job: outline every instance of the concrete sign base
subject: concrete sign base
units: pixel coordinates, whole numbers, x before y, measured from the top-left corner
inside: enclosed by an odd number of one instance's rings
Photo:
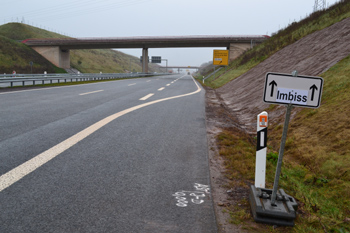
[[[251,184],[250,190],[249,199],[251,207],[251,211],[255,221],[261,223],[284,226],[294,226],[294,220],[296,217],[296,211],[298,206],[294,198],[286,194],[283,189],[279,189],[276,197],[276,201],[274,205],[271,204],[272,189],[258,188]]]

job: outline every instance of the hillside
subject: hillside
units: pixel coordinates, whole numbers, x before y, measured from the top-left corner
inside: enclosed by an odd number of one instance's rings
[[[252,122],[248,120],[251,115],[264,110],[270,106],[261,102],[262,100],[265,73],[269,72],[290,73],[294,70],[297,70],[299,74],[303,75],[316,76],[320,75],[338,62],[346,57],[350,54],[350,18],[348,18],[327,28],[326,30],[318,31],[301,39],[295,43],[281,50],[252,69],[224,86],[217,89],[217,92],[225,102],[225,105],[230,109],[239,110],[239,119],[244,120],[240,123],[251,132],[255,130],[252,126]],[[235,92],[229,91],[233,89],[237,90]],[[236,87],[245,87],[238,89]]]
[[[305,19],[303,26],[295,24],[278,34],[284,34],[284,40],[288,40],[303,30],[309,29],[317,25],[318,29],[296,39],[288,45],[282,45],[278,43],[275,36],[265,43],[246,53],[230,65],[231,70],[212,81],[208,84],[216,89],[207,88],[207,126],[210,144],[210,161],[212,168],[213,197],[220,201],[222,207],[217,207],[219,212],[226,212],[230,214],[227,220],[244,227],[250,232],[271,232],[272,227],[254,223],[249,213],[250,207],[247,201],[248,186],[254,183],[256,115],[265,110],[269,115],[267,168],[266,187],[272,188],[286,109],[284,106],[264,104],[262,100],[266,72],[290,73],[296,69],[300,75],[319,76],[323,77],[325,82],[320,109],[294,108],[288,133],[279,187],[297,199],[299,206],[295,228],[280,227],[272,231],[277,232],[350,232],[350,175],[348,171],[350,164],[350,131],[348,115],[350,114],[350,1],[343,1],[338,5],[329,10],[317,13],[317,18]],[[268,47],[270,51],[258,56],[258,51],[264,50]],[[218,172],[222,165],[226,170],[224,175]],[[230,197],[225,193],[228,188],[233,193]],[[331,15],[333,20],[324,20],[325,24],[321,23],[323,19],[329,19]],[[273,43],[276,47],[266,46]],[[224,186],[226,190],[219,189]]]
[[[29,63],[33,60],[33,64],[32,71],[34,73],[43,73],[45,70],[49,73],[66,73],[63,69],[58,68],[52,64],[35,51],[21,43],[16,41],[0,35],[0,74],[6,73],[8,74],[13,72],[14,70],[18,73],[31,73],[31,68]]]
[[[18,73],[30,73],[29,61],[34,61],[33,73],[42,73],[46,71],[50,73],[59,72],[66,72],[61,69],[59,69],[53,65],[33,50],[20,43],[22,40],[30,38],[65,38],[65,36],[42,29],[19,23],[10,23],[0,26],[0,73],[11,73],[13,69]],[[142,68],[138,58],[125,54],[121,52],[109,49],[96,49],[92,50],[71,50],[71,67],[75,68],[84,73],[97,73],[101,72],[106,73],[123,73],[129,71],[141,72]],[[150,72],[158,72],[160,71],[157,65],[153,64],[149,64],[149,68]]]

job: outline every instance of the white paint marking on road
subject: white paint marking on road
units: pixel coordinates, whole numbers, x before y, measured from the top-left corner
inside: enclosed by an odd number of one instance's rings
[[[172,84],[168,84],[165,86],[170,86]]]
[[[84,93],[78,94],[82,96],[85,95],[96,93],[104,91],[105,90],[98,90],[96,91]]]
[[[175,194],[172,195],[176,197],[177,203],[176,205],[179,207],[187,207],[190,202],[190,201],[195,204],[200,204],[204,203],[204,200],[203,199],[207,196],[205,195],[210,193],[210,189],[208,185],[204,185],[196,183],[195,182],[194,188],[195,186],[196,191],[185,191],[183,190],[175,193]],[[189,201],[188,202],[186,195],[188,195],[188,198],[191,200]]]
[[[129,86],[132,86],[137,84],[135,83],[131,84],[127,85]]]
[[[152,80],[149,80],[145,82],[150,82]]]
[[[148,99],[149,98],[155,94],[153,93],[151,93],[147,95],[139,99],[139,100],[143,100],[143,101]]]
[[[192,78],[197,87],[197,90],[193,92],[181,95],[166,98],[152,101],[132,107],[122,111],[109,116],[92,125],[76,134],[53,147],[36,156],[13,169],[4,174],[0,176],[0,192],[10,186],[35,170],[48,162],[87,137],[109,123],[118,118],[129,113],[144,107],[165,101],[192,95],[198,93],[202,90],[198,85],[193,78]]]
[[[163,88],[159,88],[158,91],[161,91],[165,89],[165,87],[161,87]]]

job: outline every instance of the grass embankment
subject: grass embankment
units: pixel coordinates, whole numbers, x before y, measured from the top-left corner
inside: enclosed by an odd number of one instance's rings
[[[7,37],[13,40],[22,41],[22,40],[32,38],[32,39],[37,38],[68,38],[67,36],[63,36],[63,35],[52,32],[28,25],[20,23],[7,23],[9,24],[1,25],[0,28],[0,35]]]
[[[25,39],[34,38],[68,38],[68,37],[55,33],[28,25],[19,23],[9,23],[0,26],[0,73],[12,73],[13,69],[18,73],[30,73],[31,71],[29,63],[32,60],[34,64],[33,69],[33,73],[42,73],[46,71],[49,73],[60,73],[65,71],[56,67],[30,48],[19,42]],[[92,50],[70,50],[71,63],[71,67],[75,68],[84,73],[97,73],[101,72],[106,73],[123,73],[129,71],[141,72],[142,68],[139,59],[121,52],[109,49],[96,49]],[[153,64],[149,64],[149,68],[150,72],[161,72],[157,65]]]
[[[119,52],[109,49],[101,49],[87,50],[71,50],[71,66],[76,69],[84,73],[97,73],[101,72],[106,73],[123,73],[127,71],[136,72],[141,72],[142,70],[139,59],[135,57]],[[148,64],[152,73],[154,69],[155,70],[160,71],[152,64]]]
[[[320,11],[313,13],[308,17],[298,22],[294,22],[285,29],[280,31],[274,35],[268,40],[257,46],[247,51],[241,56],[227,66],[227,71],[223,69],[214,76],[205,80],[205,85],[212,88],[217,88],[222,86],[243,74],[263,61],[281,49],[314,32],[325,28],[331,26],[331,25],[344,19],[350,17],[350,1],[343,1],[333,6],[326,10]],[[197,78],[201,81],[202,76]]]
[[[44,73],[45,70],[49,73],[65,73],[67,72],[63,69],[58,68],[44,58],[39,54],[27,46],[21,43],[16,41],[0,35],[0,73],[5,73],[10,74],[14,70],[18,73]],[[32,69],[29,63],[33,61]]]
[[[64,69],[59,68],[55,66],[29,47],[19,42],[24,39],[31,38],[63,38],[64,36],[44,30],[27,25],[18,23],[11,23],[0,26],[0,73],[6,73],[8,74],[15,70],[18,73],[44,73],[44,71],[51,73],[67,73]],[[33,68],[30,67],[30,62],[33,62]]]
[[[350,81],[349,77],[350,69],[350,55],[322,75],[325,82],[322,99],[322,103],[320,109],[304,109],[290,122],[279,188],[282,188],[298,200],[299,205],[295,228],[278,228],[273,231],[278,232],[350,232],[350,132],[350,123],[349,119],[350,111]],[[228,130],[219,135],[220,155],[225,156],[227,169],[233,171],[228,175],[237,185],[237,178],[243,184],[254,183],[255,157],[255,147],[251,142],[253,138]],[[268,139],[267,172],[266,182],[267,188],[272,188],[283,126],[283,122],[269,124]],[[242,200],[243,209],[236,205],[231,208],[232,220],[239,224],[251,220],[250,207],[247,200]],[[266,232],[273,229],[269,226],[265,226]]]

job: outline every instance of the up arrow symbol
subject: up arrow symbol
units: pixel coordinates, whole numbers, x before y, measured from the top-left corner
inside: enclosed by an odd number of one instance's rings
[[[274,92],[274,86],[278,87],[277,86],[277,84],[274,80],[268,84],[270,85],[268,86],[273,86],[271,88],[271,92],[270,97],[272,97]]]
[[[311,86],[310,89],[311,90],[312,90],[311,96],[311,100],[312,102],[314,98],[314,94],[315,90],[318,90],[317,86],[315,84]]]

